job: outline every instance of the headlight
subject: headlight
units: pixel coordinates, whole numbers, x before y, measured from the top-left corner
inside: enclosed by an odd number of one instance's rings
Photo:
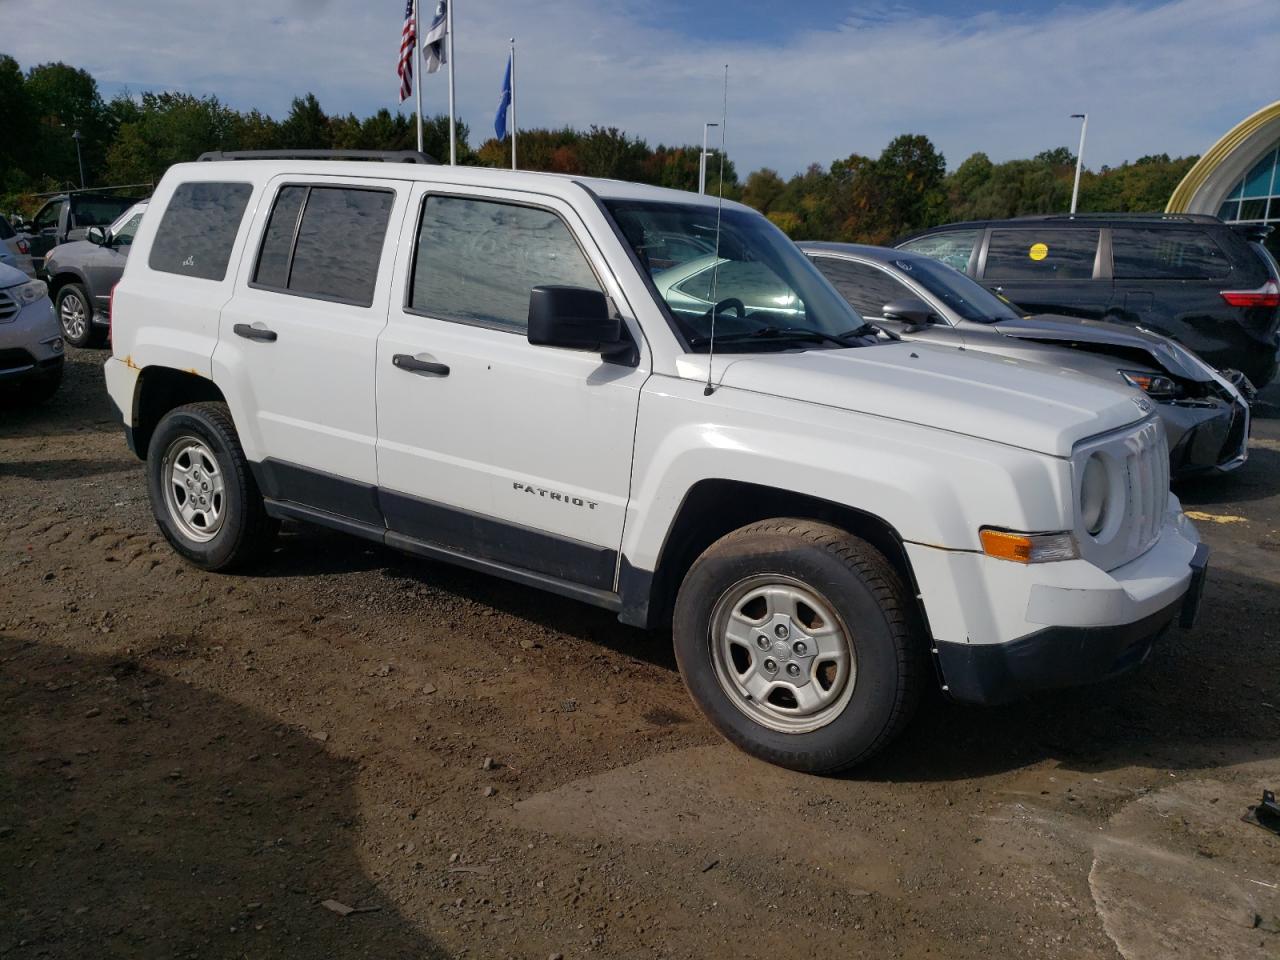
[[[9,289],[9,293],[22,305],[33,304],[48,295],[48,288],[46,282],[39,280],[32,280]]]
[[[1097,536],[1106,524],[1111,485],[1106,466],[1100,455],[1092,454],[1085,464],[1080,490],[1080,509],[1082,522],[1085,529],[1091,536]]]
[[[1183,395],[1184,391],[1171,377],[1142,371],[1135,371],[1119,370],[1120,375],[1129,385],[1143,390],[1155,399],[1175,399]]]

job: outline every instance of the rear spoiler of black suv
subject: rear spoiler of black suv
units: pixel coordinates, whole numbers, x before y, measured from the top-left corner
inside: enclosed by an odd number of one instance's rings
[[[1274,225],[1255,223],[1239,223],[1237,224],[1231,224],[1232,228],[1244,236],[1247,240],[1255,242],[1260,242],[1264,241],[1266,237],[1270,235],[1274,229]]]

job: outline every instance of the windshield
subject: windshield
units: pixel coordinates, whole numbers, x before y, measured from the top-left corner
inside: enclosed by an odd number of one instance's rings
[[[1021,319],[1021,315],[1005,300],[992,293],[975,281],[942,262],[924,257],[903,258],[893,261],[894,266],[913,279],[965,320],[984,323]]]
[[[727,207],[722,211],[717,258],[716,209],[707,206],[630,200],[605,200],[606,205],[695,352],[706,352],[715,314],[716,352],[851,346],[863,345],[867,330],[863,320],[802,253],[783,233],[760,214]]]

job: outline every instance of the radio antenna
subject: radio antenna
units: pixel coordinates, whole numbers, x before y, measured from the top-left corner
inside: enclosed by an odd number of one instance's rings
[[[720,126],[721,140],[719,155],[719,177],[716,218],[716,227],[713,271],[711,285],[711,323],[709,343],[707,380],[704,390],[704,396],[710,396],[714,391],[712,380],[712,371],[714,356],[718,278],[722,207],[723,203],[725,144],[725,134],[727,119],[727,98],[729,65],[725,64],[724,69],[722,119]]]

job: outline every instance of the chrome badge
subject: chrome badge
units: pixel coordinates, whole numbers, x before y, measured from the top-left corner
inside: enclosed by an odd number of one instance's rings
[[[1133,396],[1130,398],[1143,414],[1154,411],[1154,403],[1145,396]]]

